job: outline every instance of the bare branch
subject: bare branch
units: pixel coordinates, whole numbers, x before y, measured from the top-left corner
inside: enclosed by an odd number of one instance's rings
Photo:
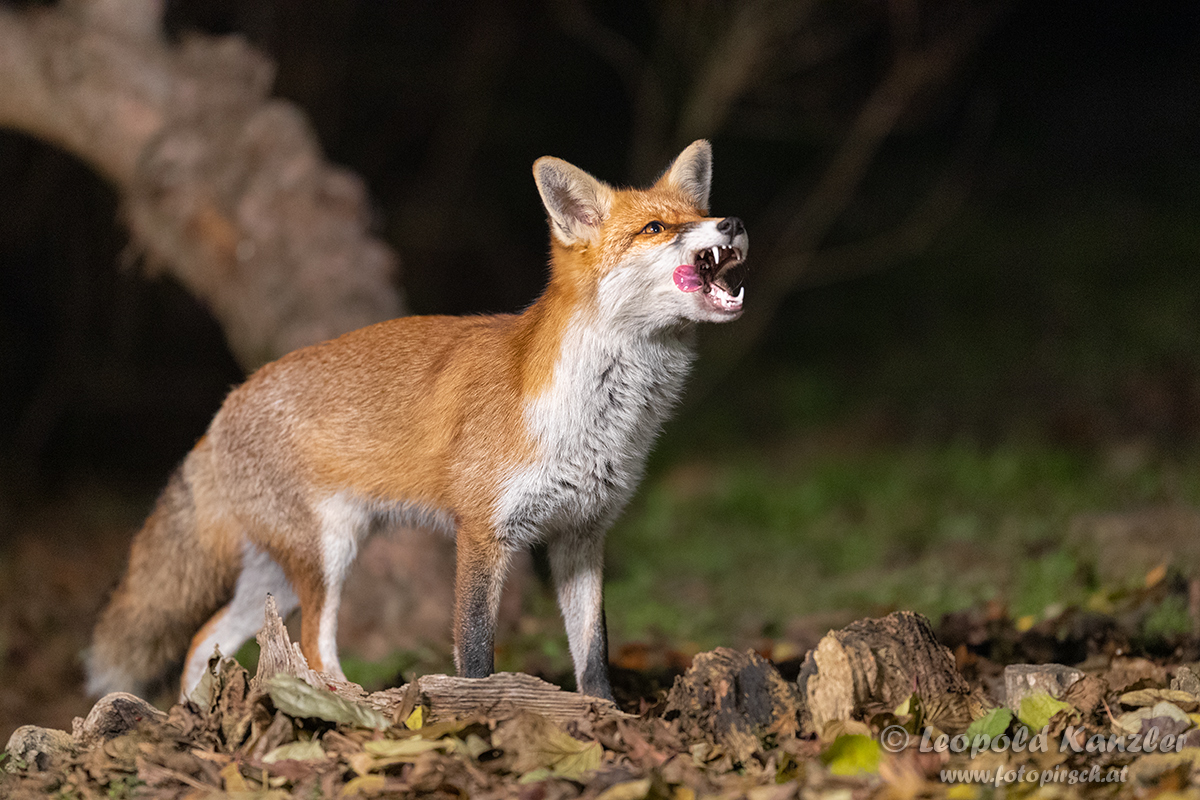
[[[971,122],[971,127],[958,150],[937,181],[902,221],[885,232],[866,240],[820,250],[807,259],[804,265],[792,265],[799,278],[795,288],[812,288],[884,270],[925,250],[940,230],[956,215],[970,192],[972,167],[991,129],[992,114],[986,112]]]
[[[650,60],[628,39],[599,21],[582,0],[549,0],[548,5],[564,31],[582,42],[613,69],[622,82],[633,107],[634,129],[631,135],[630,158],[630,173],[637,176],[648,162],[657,158],[657,151],[669,128],[668,106],[662,81]]]
[[[889,71],[867,98],[816,185],[805,192],[796,186],[775,202],[774,223],[765,226],[773,243],[767,254],[755,260],[763,266],[752,286],[755,295],[746,317],[725,336],[714,342],[706,364],[708,381],[727,370],[760,337],[786,296],[803,282],[805,273],[814,261],[818,247],[857,192],[879,150],[915,97],[947,78],[998,20],[1005,3],[999,2],[972,11],[955,29],[922,50],[900,49]],[[704,395],[704,376],[694,396]],[[789,213],[803,195],[797,212]]]
[[[777,60],[776,50],[793,39],[803,27],[813,6],[813,2],[794,2],[778,3],[771,0],[762,0],[741,7],[724,35],[710,46],[704,68],[691,88],[681,116],[676,144],[698,138],[712,137],[723,128],[737,101],[750,90],[764,68]]]

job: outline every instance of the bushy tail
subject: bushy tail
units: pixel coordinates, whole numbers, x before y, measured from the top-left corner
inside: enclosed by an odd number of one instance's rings
[[[126,691],[143,696],[161,689],[178,668],[194,634],[231,596],[238,565],[218,556],[209,537],[197,535],[197,511],[189,478],[197,461],[208,455],[198,447],[172,476],[149,518],[134,539],[129,566],[98,622],[87,659],[88,692],[95,697],[113,691]]]

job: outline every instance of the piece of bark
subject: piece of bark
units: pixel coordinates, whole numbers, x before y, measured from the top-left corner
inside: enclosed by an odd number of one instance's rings
[[[137,696],[122,692],[114,692],[99,698],[85,719],[75,718],[72,737],[76,744],[86,746],[97,741],[106,741],[146,725],[156,725],[166,721],[168,715]]]
[[[1200,678],[1192,667],[1184,665],[1177,668],[1172,677],[1170,683],[1170,688],[1176,690],[1184,691],[1196,696],[1200,696]]]
[[[311,669],[298,644],[292,642],[278,610],[275,598],[268,593],[264,609],[264,625],[256,637],[260,650],[256,673],[252,681],[253,689],[261,689],[263,682],[279,673],[296,677],[317,688],[327,688],[332,681],[332,677]]]
[[[980,708],[988,705],[981,695],[972,695],[970,687],[957,669],[951,651],[937,641],[929,622],[921,615],[904,611],[891,614],[884,618],[860,620],[838,631],[830,631],[806,657],[797,681],[802,699],[801,723],[803,731],[820,733],[828,723],[835,721],[866,721],[876,713],[893,711],[915,694],[921,701],[927,721],[943,730],[951,732],[965,729]]]
[[[1084,676],[1067,687],[1060,698],[1080,711],[1086,718],[1100,708],[1109,690],[1108,684],[1103,678],[1085,674]]]
[[[1077,669],[1058,664],[1016,664],[1007,666],[1004,671],[1005,693],[1005,705],[1015,714],[1019,713],[1021,701],[1033,694],[1045,693],[1059,700],[1071,686],[1085,677],[1085,673]]]
[[[676,679],[669,694],[664,719],[678,720],[685,737],[716,743],[737,762],[745,762],[762,747],[762,738],[768,735],[792,735],[798,731],[798,698],[795,688],[783,678],[771,663],[752,651],[741,652],[728,648],[718,649],[697,655],[688,671]]]

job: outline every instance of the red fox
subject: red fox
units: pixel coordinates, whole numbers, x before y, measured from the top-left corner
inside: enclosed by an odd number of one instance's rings
[[[649,190],[617,190],[559,158],[540,158],[532,171],[551,226],[551,277],[541,297],[519,315],[419,316],[389,320],[289,354],[258,370],[229,395],[205,434],[175,472],[133,544],[129,567],[97,624],[88,658],[89,690],[94,694],[118,690],[145,693],[183,661],[181,686],[184,697],[196,686],[215,647],[230,655],[261,628],[265,596],[273,593],[282,614],[301,608],[301,649],[313,669],[343,679],[335,643],[340,591],[361,540],[371,532],[402,524],[444,529],[456,538],[454,653],[459,675],[479,678],[492,673],[495,624],[505,570],[516,549],[544,541],[581,693],[611,699],[602,586],[603,538],[639,482],[653,439],[679,397],[694,356],[694,323],[733,321],[744,309],[741,277],[749,239],[738,217],[708,218],[712,147],[703,139],[687,147]]]

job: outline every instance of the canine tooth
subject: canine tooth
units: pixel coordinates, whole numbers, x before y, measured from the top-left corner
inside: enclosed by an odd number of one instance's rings
[[[743,300],[744,296],[744,286],[739,289],[738,294],[732,298],[734,302],[739,302],[739,303]]]
[[[712,246],[712,250],[714,262],[715,266],[720,264],[720,246]]]

